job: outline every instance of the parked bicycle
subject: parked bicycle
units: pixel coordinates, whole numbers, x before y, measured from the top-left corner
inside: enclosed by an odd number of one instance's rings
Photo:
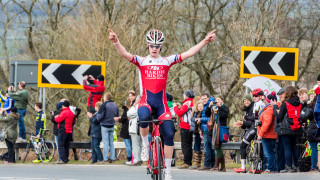
[[[257,140],[257,136],[256,134],[254,138],[251,142],[249,146],[247,146],[247,159],[249,166],[248,170],[249,172],[251,167],[251,171],[253,174],[257,174],[261,172],[262,166],[262,156],[261,158],[262,151],[262,145],[261,141]],[[256,127],[261,125],[260,121],[256,121],[255,125]]]
[[[40,133],[44,132],[43,133],[43,137],[40,137],[39,142],[36,142],[36,137],[33,133],[25,132],[30,135],[30,140],[29,138],[27,146],[25,150],[25,154],[23,155],[22,162],[24,163],[29,153],[30,149],[36,153],[37,157],[39,157],[42,162],[46,163],[51,162],[54,156],[55,152],[55,146],[53,142],[48,140],[45,140],[45,133],[50,130],[46,129],[42,129]]]

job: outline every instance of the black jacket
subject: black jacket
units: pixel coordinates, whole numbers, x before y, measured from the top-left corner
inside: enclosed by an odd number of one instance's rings
[[[307,126],[307,138],[309,142],[320,142],[320,133],[317,133],[318,129],[316,122],[314,118],[314,112],[315,104],[307,105],[306,102],[303,106],[301,113],[301,117],[303,122],[307,122],[309,119],[309,122]]]
[[[244,119],[245,117],[245,121],[243,121],[243,124],[241,128],[244,129],[249,129],[253,126],[255,125],[255,120],[253,110],[254,104],[252,101],[251,103],[247,108],[246,106],[241,109],[245,112]]]
[[[55,116],[59,115],[61,112],[60,108],[59,110],[54,111],[54,113],[51,117],[51,122],[54,123],[53,130],[53,134],[56,136],[58,136],[58,128],[57,130],[58,123],[54,121],[56,120],[54,120]]]
[[[220,126],[227,126],[227,119],[229,114],[229,110],[227,106],[224,103],[222,106],[218,107],[218,111],[219,115]],[[212,116],[211,115],[211,108],[208,107],[210,106],[208,106],[205,111],[205,115],[208,117]]]
[[[280,128],[279,135],[302,135],[302,128],[301,128],[297,130],[291,130],[289,122],[290,121],[287,114],[287,106],[285,102],[287,102],[292,105],[294,106],[298,106],[301,104],[299,98],[297,97],[293,98],[291,98],[282,103],[280,109],[279,114],[277,114],[277,119],[280,124]]]
[[[123,112],[123,113],[119,121],[121,124],[122,122],[122,127],[120,133],[120,137],[124,139],[128,139],[130,138],[129,131],[129,121],[127,115],[128,108],[126,106],[122,106]]]

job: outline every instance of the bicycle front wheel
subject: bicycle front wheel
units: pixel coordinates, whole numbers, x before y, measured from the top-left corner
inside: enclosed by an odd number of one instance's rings
[[[46,141],[41,145],[39,155],[42,162],[46,163],[51,162],[54,156],[55,152],[55,146],[53,142],[51,141]]]
[[[161,139],[159,138],[156,139],[157,156],[157,162],[158,176],[158,180],[164,180],[164,175],[163,168],[164,168],[163,164],[163,160],[162,151],[163,153],[161,146],[162,146],[161,143]]]
[[[28,154],[30,150],[30,144],[32,143],[28,142],[27,146],[23,155],[22,159],[22,163],[24,163]]]

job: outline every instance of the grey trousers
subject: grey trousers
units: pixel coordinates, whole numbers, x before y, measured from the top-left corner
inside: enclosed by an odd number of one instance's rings
[[[141,156],[142,144],[142,140],[140,135],[134,134],[130,134],[132,142],[132,151],[134,160],[133,163],[137,163],[137,162],[141,161]]]

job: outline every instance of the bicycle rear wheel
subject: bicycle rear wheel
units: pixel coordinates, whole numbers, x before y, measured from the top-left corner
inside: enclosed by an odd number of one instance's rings
[[[158,180],[164,180],[164,174],[163,167],[164,169],[163,163],[163,159],[161,147],[161,139],[159,138],[156,139],[157,156],[157,162],[158,176]]]
[[[90,161],[92,158],[92,151],[88,149],[80,149],[79,152],[79,159],[82,161]]]
[[[22,159],[22,163],[24,163],[28,154],[30,150],[30,144],[32,143],[28,142],[27,146],[23,155]]]
[[[42,143],[40,149],[39,156],[42,162],[46,163],[51,162],[54,156],[55,152],[55,146],[53,142],[51,141],[46,141]]]

